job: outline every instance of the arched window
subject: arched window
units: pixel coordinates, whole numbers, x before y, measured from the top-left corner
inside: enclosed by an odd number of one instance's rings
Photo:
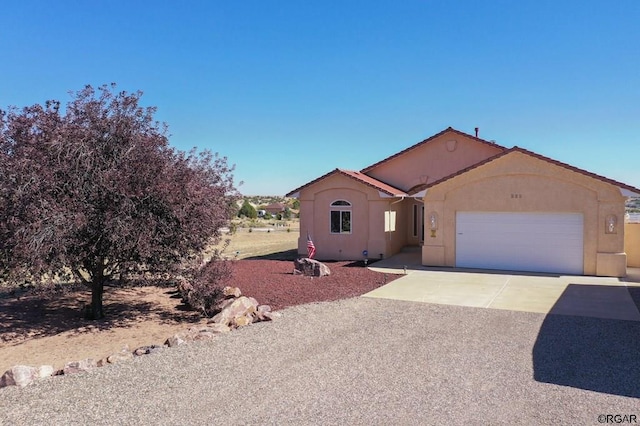
[[[331,203],[330,214],[330,232],[333,234],[351,234],[351,203],[345,200],[337,200]]]

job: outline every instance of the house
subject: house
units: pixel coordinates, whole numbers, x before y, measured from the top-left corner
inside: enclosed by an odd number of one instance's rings
[[[286,206],[284,204],[280,203],[273,203],[264,207],[265,211],[272,215],[275,215],[284,211]]]
[[[319,259],[348,260],[389,257],[409,245],[421,250],[423,266],[461,267],[622,277],[626,275],[627,257],[625,250],[625,202],[628,197],[640,195],[640,189],[569,165],[518,147],[507,148],[448,127],[443,131],[360,171],[336,169],[290,192],[287,196],[300,198],[300,234],[298,253],[305,254],[307,233],[313,238]]]

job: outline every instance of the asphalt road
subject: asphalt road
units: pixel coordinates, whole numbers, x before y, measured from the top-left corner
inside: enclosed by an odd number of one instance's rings
[[[101,368],[87,374],[49,379],[22,389],[13,387],[0,390],[0,424],[115,424],[210,424],[378,424],[382,425],[491,424],[603,424],[601,415],[640,416],[640,322],[542,314],[365,298],[300,306],[283,310],[284,317],[272,323],[255,324],[212,341],[167,350],[162,353],[138,358],[133,362]]]

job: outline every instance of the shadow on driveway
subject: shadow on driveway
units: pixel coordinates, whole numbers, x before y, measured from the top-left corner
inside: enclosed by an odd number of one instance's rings
[[[640,322],[620,319],[610,319],[582,316],[580,310],[619,299],[621,291],[625,291],[633,303],[618,308],[638,311],[640,304],[640,287],[618,287],[570,284],[546,317],[541,327],[532,352],[534,376],[535,381],[566,386],[616,395],[640,398]],[[617,309],[617,306],[607,306],[606,309]],[[622,319],[627,313],[620,312]]]

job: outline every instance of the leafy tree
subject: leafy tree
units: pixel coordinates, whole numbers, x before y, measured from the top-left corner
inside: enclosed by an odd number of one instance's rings
[[[255,208],[250,204],[248,200],[244,200],[244,201],[238,213],[238,217],[244,217],[253,219],[257,218],[257,212]]]
[[[6,278],[15,282],[26,279],[41,282],[52,277],[71,275],[91,287],[92,303],[86,314],[87,318],[98,319],[104,316],[102,301],[104,286],[109,280],[129,274],[142,274],[171,277],[183,272],[186,262],[195,258],[209,245],[220,240],[219,230],[230,218],[232,201],[237,195],[233,182],[233,167],[228,166],[226,159],[207,151],[197,153],[195,149],[187,153],[169,147],[165,125],[154,121],[155,108],[144,108],[138,105],[142,93],[115,92],[115,84],[94,89],[90,85],[73,94],[63,113],[57,101],[0,113],[0,248],[0,267]]]
[[[294,199],[291,204],[292,204],[292,208],[295,210],[299,210],[300,206],[300,202],[299,199]]]
[[[289,207],[287,206],[285,206],[284,212],[282,214],[282,218],[285,219],[290,219],[291,217],[291,211]]]

